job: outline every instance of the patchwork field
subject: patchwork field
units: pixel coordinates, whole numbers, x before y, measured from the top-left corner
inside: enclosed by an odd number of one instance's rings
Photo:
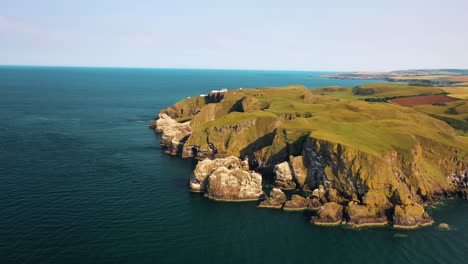
[[[445,103],[459,100],[445,95],[431,95],[429,96],[420,96],[401,98],[390,100],[390,102],[395,103],[402,106],[413,106],[430,104]]]
[[[468,87],[438,87],[410,84],[404,84],[384,83],[382,84],[370,84],[353,87],[328,87],[311,90],[313,94],[325,96],[343,100],[361,100],[370,102],[385,103],[390,102],[419,111],[441,120],[458,130],[459,134],[466,135],[468,130]]]

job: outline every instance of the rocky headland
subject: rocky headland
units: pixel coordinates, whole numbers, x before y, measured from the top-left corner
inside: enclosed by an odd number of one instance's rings
[[[432,220],[423,207],[444,197],[456,195],[466,196],[468,183],[468,140],[444,122],[412,109],[392,104],[339,99],[324,95],[318,95],[301,86],[292,86],[284,88],[246,89],[211,93],[207,96],[189,98],[161,111],[152,126],[157,133],[162,133],[161,145],[165,147],[167,154],[200,159],[189,181],[189,189],[194,192],[200,192],[208,198],[220,201],[258,201],[258,207],[281,209],[287,211],[315,210],[310,222],[320,225],[346,224],[353,227],[391,225],[396,228],[414,228],[431,224]],[[273,190],[262,185],[262,180],[266,177],[273,180]]]

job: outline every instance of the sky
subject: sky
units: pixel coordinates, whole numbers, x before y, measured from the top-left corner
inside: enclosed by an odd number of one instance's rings
[[[0,65],[94,66],[108,67],[191,68],[304,70],[327,71],[381,71],[411,69],[461,68],[468,69],[468,0],[463,0],[329,0],[325,1],[309,0],[237,0],[233,1],[179,0],[140,0],[136,1],[124,0],[0,0]]]

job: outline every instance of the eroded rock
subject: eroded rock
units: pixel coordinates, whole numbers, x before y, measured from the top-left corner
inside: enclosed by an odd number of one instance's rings
[[[286,201],[287,200],[286,196],[282,190],[278,188],[273,188],[269,195],[265,200],[260,203],[258,207],[265,208],[271,208],[280,209]]]
[[[318,199],[319,198],[313,197],[306,197],[306,198],[296,194],[293,194],[290,200],[286,201],[286,202],[283,207],[283,210],[288,211],[295,211],[314,210],[319,210],[322,205]]]
[[[297,156],[295,157],[290,157],[290,167],[292,168],[293,176],[297,182],[299,186],[297,187],[302,188],[306,183],[307,185],[307,168],[304,166],[303,161],[303,157],[301,156]]]
[[[224,168],[231,169],[240,168],[244,170],[248,170],[248,162],[246,166],[245,161],[241,161],[238,157],[231,156],[230,157],[214,159],[215,160],[205,159],[199,162],[198,163],[189,182],[190,189],[194,192],[203,192],[206,190],[207,178],[216,170],[221,167],[226,167]]]
[[[372,206],[362,204],[358,204],[352,201],[351,201],[346,208],[347,224],[354,227],[373,226],[380,226],[388,224],[387,218],[384,211],[379,209]]]
[[[262,178],[260,174],[253,172],[243,170],[240,168],[235,168],[231,169],[224,167],[220,167],[210,174],[207,179],[206,192],[206,196],[209,198],[220,201],[250,201],[257,200],[264,195],[262,188]]]
[[[185,142],[192,133],[192,129],[189,122],[179,123],[166,114],[160,112],[158,120],[155,121],[155,132],[162,132],[162,136],[161,145],[167,147],[166,152],[172,155],[177,155],[181,154],[183,146]]]
[[[440,223],[438,226],[439,229],[444,230],[451,230],[451,227],[446,223]]]
[[[315,224],[318,225],[338,225],[342,223],[343,215],[343,206],[335,202],[330,202],[321,207],[317,213],[317,216],[312,217],[311,221]]]
[[[282,163],[275,165],[274,169],[275,177],[275,186],[284,190],[289,190],[294,189],[296,188],[296,184],[293,178],[293,174],[289,166],[288,162],[282,162]]]
[[[348,224],[354,227],[371,226],[380,226],[388,224],[388,220],[385,211],[392,206],[384,194],[376,191],[370,191],[364,196],[362,205],[358,202],[354,201],[349,202],[346,208],[345,213],[347,220],[347,224]]]
[[[395,206],[395,210],[393,218],[393,225],[395,228],[410,229],[419,227],[424,226],[431,225],[433,222],[432,218],[428,215],[423,206],[418,204],[414,203],[413,204],[403,205],[399,205]]]

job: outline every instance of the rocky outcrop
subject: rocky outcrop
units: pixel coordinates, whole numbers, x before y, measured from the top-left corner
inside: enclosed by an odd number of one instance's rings
[[[455,172],[446,179],[454,186],[454,188],[459,190],[459,192],[460,196],[464,199],[468,199],[468,170],[462,170],[464,171],[459,171]]]
[[[286,196],[282,190],[278,188],[273,188],[270,193],[268,197],[258,205],[258,207],[265,208],[270,208],[281,209],[283,205],[286,201],[287,200]]]
[[[288,162],[283,162],[279,164],[278,164],[274,167],[275,181],[275,186],[281,189],[286,190],[291,190],[296,188],[296,184],[293,178],[293,174],[289,166]]]
[[[326,192],[323,185],[319,185],[319,187],[313,190],[312,195],[312,196],[317,198],[317,199],[323,203],[327,203],[327,200],[325,196],[326,194]]]
[[[307,169],[304,165],[302,156],[297,156],[295,157],[290,157],[290,161],[289,161],[295,181],[297,181],[298,187],[298,188],[302,188],[305,191],[309,191],[311,186],[312,186],[312,182],[308,182],[307,174],[308,175]]]
[[[346,208],[347,224],[353,227],[374,226],[380,226],[388,224],[387,218],[384,211],[379,208],[374,207],[367,205],[361,204],[351,201]]]
[[[350,201],[347,206],[345,210],[345,216],[348,225],[355,227],[372,226],[380,226],[387,225],[388,223],[386,212],[392,206],[386,197],[382,194],[378,192],[374,191],[369,191],[363,199],[362,204],[358,201]]]
[[[395,209],[393,217],[393,226],[396,228],[406,229],[410,229],[417,228],[423,226],[432,225],[433,221],[424,209],[424,207],[418,204],[414,203],[413,204],[403,205],[399,205],[395,206]]]
[[[220,167],[213,172],[208,176],[205,195],[209,198],[219,201],[255,201],[264,195],[262,188],[262,178],[260,174],[254,172],[246,171],[240,168],[235,168],[231,169],[224,167]]]
[[[214,160],[206,159],[198,163],[189,182],[190,190],[194,192],[201,192],[205,193],[205,196],[212,199],[222,201],[248,201],[257,200],[264,195],[262,188],[262,178],[260,174],[250,171],[249,172],[248,161],[242,161],[236,157],[230,156],[230,157],[215,159]]]
[[[314,210],[319,210],[322,205],[318,198],[314,197],[303,197],[299,195],[295,194],[293,194],[290,200],[286,201],[286,202],[283,207],[283,210],[288,211],[295,211]]]
[[[189,122],[179,123],[166,114],[160,113],[158,118],[155,122],[154,128],[156,132],[162,132],[162,136],[161,145],[167,148],[166,152],[172,155],[180,155],[184,144],[192,132],[192,129]]]
[[[237,169],[241,169],[247,171],[249,170],[248,161],[241,161],[239,158],[232,156],[228,157],[211,160],[209,159],[205,159],[199,162],[198,163],[189,182],[190,190],[194,192],[205,192],[206,190],[207,180],[210,175],[219,168],[225,167],[230,170]]]
[[[451,226],[450,228],[449,224],[445,223],[440,223],[438,226],[439,229],[442,230],[451,230]]]
[[[310,221],[317,225],[338,225],[342,223],[343,215],[343,206],[339,204],[334,202],[330,202],[321,207],[317,213],[317,216],[313,216]]]

